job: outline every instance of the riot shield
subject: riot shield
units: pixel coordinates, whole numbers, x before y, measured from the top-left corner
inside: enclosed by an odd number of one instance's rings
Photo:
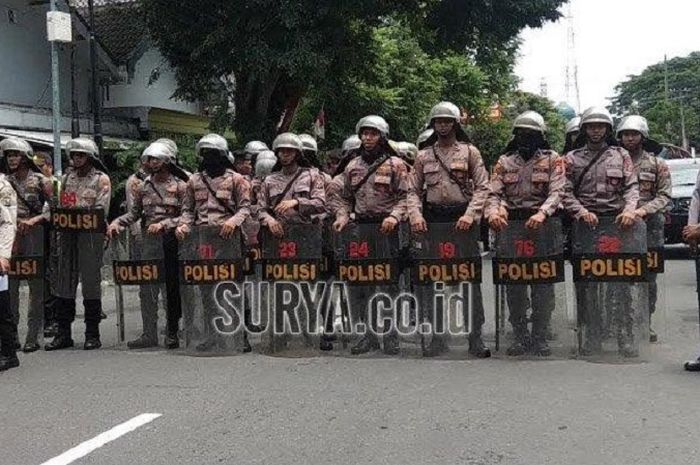
[[[53,278],[53,291],[56,297],[75,299],[78,282],[80,282],[83,299],[88,300],[101,300],[101,272],[105,242],[105,212],[100,209],[56,208],[51,211],[52,226],[56,231],[56,246],[58,250],[58,258]]]
[[[25,312],[20,310],[26,308],[26,320],[27,325],[26,342],[31,344],[38,343],[43,336],[44,312],[45,266],[45,230],[43,226],[38,225],[25,232],[18,232],[14,241],[8,276],[9,280],[10,302],[11,310],[16,322],[20,323],[20,314]],[[26,282],[28,293],[20,292],[22,282]],[[21,305],[23,300],[26,305]]]
[[[667,298],[665,274],[665,215],[661,212],[646,218],[647,232],[647,262],[649,277],[649,288],[650,342],[657,342],[658,338],[667,339],[667,331],[666,308]]]
[[[262,232],[262,270],[261,280],[268,284],[270,290],[262,307],[270,311],[267,327],[267,335],[269,339],[269,351],[278,352],[286,348],[293,339],[303,338],[307,347],[318,348],[323,299],[326,284],[322,280],[323,249],[321,224],[315,224],[284,224],[284,237],[280,238],[274,237],[266,227]]]
[[[646,224],[640,220],[628,229],[623,229],[615,223],[615,217],[601,216],[599,226],[591,227],[581,221],[574,222],[572,229],[572,264],[576,293],[576,310],[578,326],[576,353],[580,356],[603,360],[642,360],[648,357],[649,332],[647,250],[647,237]]]
[[[333,232],[333,247],[335,258],[335,279],[330,300],[331,308],[336,309],[343,321],[343,331],[357,337],[368,335],[373,338],[377,337],[387,342],[386,337],[396,337],[394,305],[400,291],[402,242],[398,229],[387,235],[380,233],[381,222],[357,221],[349,223],[341,233]]]
[[[413,236],[411,243],[411,280],[414,295],[418,303],[420,325],[418,333],[424,355],[427,347],[439,347],[439,351],[449,350],[454,355],[468,350],[467,339],[473,328],[480,331],[483,324],[483,302],[480,288],[482,280],[482,262],[479,244],[480,230],[476,225],[466,232],[456,230],[454,222],[441,223],[430,222],[427,233]]]
[[[244,322],[242,282],[245,278],[245,260],[242,254],[240,230],[237,230],[231,239],[220,238],[220,226],[195,226],[179,247],[180,283],[185,335],[185,345],[188,352],[202,354],[230,354],[242,351],[245,331]]]
[[[530,355],[541,356],[558,355],[566,358],[575,339],[576,320],[567,304],[564,258],[564,238],[561,219],[557,217],[550,218],[536,230],[526,228],[527,219],[509,219],[507,228],[500,232],[496,233],[494,255],[492,263],[493,281],[496,288],[495,312],[496,322],[496,349],[501,351],[501,345],[505,345],[507,354],[513,356]]]
[[[155,341],[158,339],[157,322],[158,322],[159,296],[162,289],[164,298],[165,271],[163,243],[163,237],[149,234],[141,234],[135,237],[128,228],[112,240],[110,245],[112,253],[113,277],[116,288],[115,293],[120,331],[120,342],[123,342],[126,330],[124,314],[125,310],[132,311],[136,308],[140,309],[142,324],[142,333],[145,337]],[[136,305],[136,297],[140,303]]]

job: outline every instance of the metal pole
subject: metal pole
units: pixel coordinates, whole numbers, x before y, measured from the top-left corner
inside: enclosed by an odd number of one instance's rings
[[[76,138],[80,137],[80,131],[79,112],[76,89],[76,45],[71,43],[70,67],[71,65],[71,137]]]
[[[94,133],[94,140],[98,147],[100,154],[102,154],[103,144],[101,117],[101,105],[99,93],[99,71],[97,61],[95,35],[94,4],[93,0],[88,1],[90,23],[89,28],[89,41],[90,51],[92,90],[93,129]]]
[[[61,118],[60,95],[60,89],[59,80],[60,74],[59,65],[58,44],[54,41],[50,42],[51,56],[52,95],[53,139],[54,148],[53,153],[55,174],[58,179],[62,174],[61,151]],[[56,0],[50,0],[50,7],[51,11],[58,11]]]

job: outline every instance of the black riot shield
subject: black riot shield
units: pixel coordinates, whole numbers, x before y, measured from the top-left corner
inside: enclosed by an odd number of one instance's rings
[[[237,230],[231,239],[220,238],[220,227],[204,226],[195,226],[185,240],[181,242],[179,249],[180,280],[186,347],[188,352],[203,354],[217,354],[236,353],[242,351],[245,332],[243,306],[244,302],[242,283],[245,278],[245,260],[242,254],[240,230]]]
[[[335,258],[335,278],[341,286],[334,286],[331,304],[333,308],[337,308],[345,320],[343,324],[344,331],[349,332],[356,336],[383,337],[396,337],[394,305],[399,293],[402,271],[402,241],[398,229],[388,235],[382,234],[380,230],[381,222],[350,222],[342,232],[333,234],[333,247]]]
[[[45,231],[43,226],[38,225],[23,233],[18,232],[14,241],[8,276],[9,280],[10,302],[11,310],[16,322],[20,322],[20,307],[26,308],[27,333],[26,338],[26,343],[38,343],[43,334],[45,274],[44,275],[45,260],[44,239]],[[27,305],[21,306],[20,289],[22,281],[27,283],[28,297],[25,301]]]
[[[576,321],[567,304],[564,258],[564,239],[561,218],[551,217],[535,231],[526,227],[527,219],[510,219],[505,230],[496,233],[494,255],[492,263],[493,281],[497,288],[496,311],[497,350],[500,350],[502,336],[506,335],[506,354],[513,356],[526,355],[547,356],[553,353],[566,358],[575,339]],[[505,326],[506,314],[509,324]]]
[[[572,229],[572,264],[576,293],[576,311],[579,330],[576,351],[577,355],[594,358],[634,360],[645,359],[648,355],[649,329],[648,291],[647,234],[645,222],[638,221],[631,228],[623,229],[616,224],[614,217],[600,217],[599,226],[591,227],[581,221],[574,222]]]
[[[417,300],[421,325],[419,333],[423,350],[429,341],[454,351],[460,347],[466,349],[466,337],[472,332],[473,324],[477,325],[480,331],[483,321],[483,307],[480,287],[482,280],[482,262],[479,244],[480,230],[476,226],[465,232],[455,230],[455,222],[444,223],[430,222],[427,234],[414,235],[411,242],[411,281],[414,295]]]
[[[650,333],[650,342],[656,342],[660,336],[664,340],[667,333],[666,308],[667,297],[665,274],[665,215],[662,213],[657,213],[646,218],[647,232],[647,264],[649,276],[649,285],[648,289],[649,295]]]
[[[54,275],[52,290],[57,297],[75,299],[78,282],[80,282],[83,299],[88,300],[101,300],[101,272],[105,243],[105,212],[101,209],[65,208],[56,208],[51,211],[52,228],[56,231],[56,246],[58,250],[58,258]]]
[[[138,298],[142,324],[142,334],[154,341],[158,339],[157,322],[158,322],[159,298],[162,289],[164,300],[165,296],[164,288],[165,276],[163,237],[147,234],[133,235],[130,230],[125,230],[110,242],[110,246],[112,255],[113,277],[116,288],[115,293],[118,315],[118,323],[120,331],[120,342],[123,342],[126,331],[124,314],[137,308],[136,299]]]
[[[270,317],[265,320],[274,323],[267,325],[267,335],[269,339],[269,351],[275,352],[286,348],[292,338],[302,337],[308,347],[318,347],[318,337],[320,329],[325,282],[321,282],[323,260],[322,225],[318,224],[284,224],[284,237],[280,238],[274,237],[266,227],[262,232],[262,268],[261,280],[268,285],[267,299],[261,307],[270,311]]]

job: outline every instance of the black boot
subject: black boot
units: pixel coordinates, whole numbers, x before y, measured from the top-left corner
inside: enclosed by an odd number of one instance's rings
[[[658,341],[658,337],[654,330],[651,327],[650,330],[650,335],[649,339],[650,343],[657,343]]]
[[[25,353],[32,353],[38,351],[40,348],[39,344],[35,342],[28,342],[23,346],[22,351]]]
[[[52,341],[45,345],[45,351],[54,351],[68,348],[72,348],[74,346],[74,342],[71,337],[71,329],[69,323],[63,323],[59,322],[56,335]]]
[[[85,325],[86,323],[84,350],[93,350],[101,348],[100,333],[99,326],[101,319],[100,315],[102,314],[101,300],[97,299],[92,299],[88,300],[84,300],[83,303],[85,310]]]
[[[12,368],[19,367],[20,363],[18,358],[15,353],[12,355],[4,355],[0,356],[0,372],[8,370]]]
[[[72,348],[74,346],[74,342],[69,336],[61,335],[57,335],[52,341],[45,345],[45,351],[54,351],[68,348]]]
[[[384,354],[394,356],[399,355],[400,351],[399,342],[398,336],[395,334],[391,334],[384,337],[383,350]]]
[[[533,337],[532,346],[532,354],[537,356],[546,357],[551,356],[551,349],[547,341],[546,337],[542,336]]]
[[[148,348],[157,347],[158,343],[157,338],[154,338],[143,333],[140,337],[134,340],[127,342],[127,347],[130,349],[144,349]],[[167,344],[167,338],[166,340],[166,346]]]
[[[351,348],[351,355],[359,355],[367,353],[381,348],[379,342],[375,336],[367,334],[363,336],[357,344]]]
[[[102,346],[99,336],[89,336],[91,337],[86,337],[86,340],[83,346],[84,350],[95,350],[101,348]]]
[[[436,357],[449,352],[449,348],[443,336],[433,335],[432,339],[428,347],[424,350],[423,356],[429,358]]]
[[[521,356],[526,354],[530,348],[530,337],[527,326],[525,321],[513,324],[514,336],[514,340],[505,353],[509,356]]]
[[[684,368],[686,371],[695,372],[700,372],[700,358],[698,359],[693,361],[689,361],[684,364]]]
[[[491,352],[489,348],[485,346],[480,333],[475,333],[469,336],[469,353],[474,356],[478,358],[483,359],[491,357]]]

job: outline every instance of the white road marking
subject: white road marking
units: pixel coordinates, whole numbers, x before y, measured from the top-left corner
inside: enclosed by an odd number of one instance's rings
[[[155,413],[150,413],[137,416],[89,440],[82,443],[58,456],[51,459],[40,465],[67,465],[89,454],[95,450],[144,425],[152,421],[161,416],[161,414]]]

